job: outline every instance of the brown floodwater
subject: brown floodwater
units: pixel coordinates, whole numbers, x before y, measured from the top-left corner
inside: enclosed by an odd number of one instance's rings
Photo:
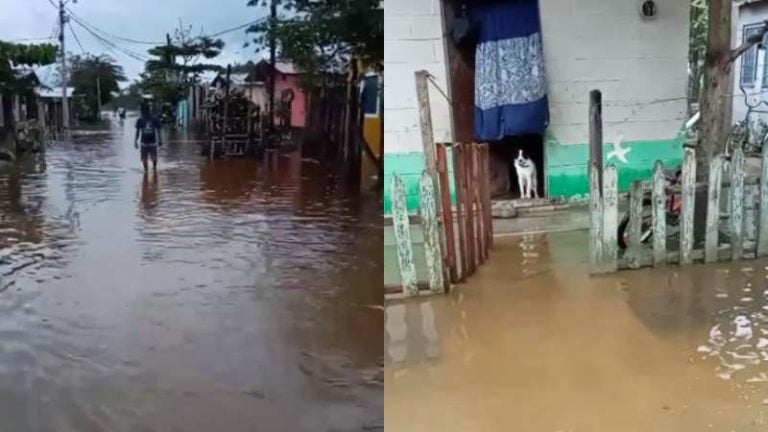
[[[592,431],[760,431],[768,429],[768,260],[622,272],[611,276],[589,277],[585,263],[587,239],[584,232],[529,236],[497,241],[490,260],[467,284],[446,295],[387,304],[385,314],[385,420],[388,431]]]
[[[380,198],[358,199],[341,192],[327,168],[290,153],[267,163],[249,160],[222,160],[211,162],[201,157],[193,135],[171,134],[161,151],[158,175],[143,175],[132,141],[131,118],[122,126],[115,121],[105,130],[75,136],[73,141],[50,144],[46,154],[0,171],[0,430],[12,432],[189,431],[354,431],[383,429],[383,322],[381,205]]]

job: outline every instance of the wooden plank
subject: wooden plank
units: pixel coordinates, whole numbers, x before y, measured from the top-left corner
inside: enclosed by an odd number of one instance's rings
[[[742,149],[736,149],[733,153],[730,166],[731,172],[730,207],[730,237],[732,252],[732,260],[736,261],[742,259],[744,245],[743,242],[743,205],[744,183],[744,157]]]
[[[760,196],[758,229],[757,240],[757,247],[756,256],[761,257],[768,256],[768,146],[764,145],[762,151],[762,159],[761,174],[759,180]]]
[[[467,256],[468,266],[468,275],[474,274],[477,266],[476,247],[476,223],[473,194],[472,173],[472,144],[467,144],[462,155],[464,159],[464,181],[463,185],[467,218],[467,238],[468,252]]]
[[[465,210],[464,173],[464,164],[463,157],[464,145],[459,143],[453,146],[452,150],[454,165],[454,182],[456,194],[456,216],[459,235],[459,251],[457,257],[460,270],[459,281],[465,281],[468,273],[468,249],[466,235],[467,237],[466,229],[467,219]]]
[[[652,210],[653,232],[653,265],[657,267],[666,263],[667,250],[666,227],[667,223],[666,218],[666,190],[665,192],[666,181],[662,162],[657,160],[654,167],[652,194]]]
[[[483,176],[485,187],[485,195],[484,197],[486,209],[487,230],[486,234],[488,239],[487,242],[488,254],[493,247],[493,226],[492,207],[491,198],[490,175],[490,149],[488,143],[483,143],[483,170],[484,174]]]
[[[392,211],[394,226],[394,236],[396,241],[398,261],[401,277],[401,281],[404,295],[409,296],[417,295],[418,291],[416,271],[414,262],[406,202],[405,187],[399,176],[395,174],[392,179]]]
[[[589,92],[589,160],[590,164],[597,163],[600,169],[597,173],[597,185],[602,191],[603,181],[603,138],[602,115],[602,96],[600,90],[595,89]]]
[[[750,241],[755,242],[757,238],[757,227],[759,215],[757,215],[760,191],[758,185],[750,185],[745,182],[744,187],[744,203],[743,207],[744,229],[743,237],[745,242]]]
[[[485,255],[484,250],[485,246],[484,231],[484,221],[483,210],[481,205],[480,196],[479,157],[479,144],[473,142],[472,147],[471,156],[472,173],[471,184],[471,192],[473,200],[473,206],[475,214],[476,256],[476,261],[479,265],[485,262]]]
[[[597,172],[600,170],[598,164],[592,163],[590,167],[590,249],[590,260],[591,270],[594,274],[600,272],[602,268],[603,244],[603,233],[602,235],[603,224],[602,213],[603,215],[601,192],[599,185],[599,176]]]
[[[438,184],[438,178],[436,158],[436,147],[433,134],[433,129],[429,96],[428,81],[429,72],[425,70],[419,70],[414,72],[416,87],[417,100],[419,112],[420,130],[425,161],[425,166],[428,173],[432,179],[434,184]],[[442,211],[440,201],[437,202],[438,214]]]
[[[634,181],[631,186],[630,194],[629,223],[628,231],[629,237],[628,259],[631,267],[639,266],[640,256],[642,253],[642,245],[641,241],[643,212],[643,205],[644,193],[640,181]]]
[[[611,164],[606,167],[603,174],[603,233],[603,242],[604,272],[615,272],[617,269],[618,249],[617,240],[618,218],[618,179],[617,168]]]
[[[684,152],[682,172],[682,195],[681,193],[682,206],[680,220],[680,264],[688,264],[692,262],[691,254],[694,242],[693,234],[694,228],[695,185],[696,173],[695,151],[690,148],[686,148]]]
[[[716,262],[718,258],[719,230],[720,208],[720,198],[723,164],[723,157],[719,155],[713,158],[710,162],[707,212],[707,216],[705,240],[705,262]]]
[[[430,289],[434,292],[439,292],[444,290],[442,252],[441,252],[438,220],[435,200],[435,189],[432,178],[426,170],[424,170],[420,180],[420,212],[422,220],[422,226],[424,233],[425,251],[425,255],[429,278],[429,283]]]
[[[448,176],[447,157],[445,145],[441,144],[436,147],[437,153],[438,173],[440,185],[440,192],[442,204],[442,218],[443,222],[442,227],[444,231],[444,237],[448,268],[449,278],[451,283],[458,283],[458,275],[456,257],[456,243],[450,192],[450,185]]]
[[[486,174],[484,169],[483,158],[484,151],[482,143],[475,144],[477,149],[475,158],[477,174],[477,192],[478,214],[480,221],[481,231],[479,232],[479,236],[481,247],[480,256],[483,261],[487,260],[488,256],[488,240],[487,231],[488,227],[487,214],[486,216],[487,211],[485,203],[485,178]]]

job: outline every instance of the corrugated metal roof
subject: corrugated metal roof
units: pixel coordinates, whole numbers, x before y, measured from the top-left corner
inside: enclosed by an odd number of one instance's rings
[[[36,91],[39,97],[44,98],[50,98],[61,99],[61,95],[62,93],[60,88],[38,88]],[[74,87],[67,87],[67,98],[71,97],[74,92]]]
[[[767,2],[768,0],[745,0],[738,3],[737,2],[737,7],[739,8],[743,7],[752,6],[758,4],[762,4]]]

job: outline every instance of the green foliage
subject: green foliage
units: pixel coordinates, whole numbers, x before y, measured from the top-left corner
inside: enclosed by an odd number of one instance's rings
[[[118,83],[126,80],[122,67],[111,57],[105,55],[95,56],[88,55],[84,56],[72,56],[71,61],[71,72],[70,83],[74,88],[74,95],[82,95],[84,106],[83,118],[95,118],[98,105],[97,96],[97,77],[101,88],[101,104],[108,104],[112,98],[112,93],[120,91]]]
[[[46,65],[55,62],[58,48],[54,45],[48,44],[31,44],[33,45],[11,43],[0,41],[0,91],[30,91],[30,83],[25,80],[20,80],[15,77],[10,65],[23,65],[27,66],[40,65]]]
[[[256,34],[254,41],[260,48],[268,48],[270,38],[274,36],[279,52],[279,57],[290,61],[301,70],[308,83],[319,83],[328,72],[342,72],[352,56],[376,62],[383,60],[383,11],[380,0],[282,0],[279,8],[289,13],[280,17],[276,22],[266,21],[251,26],[247,31]],[[249,0],[248,5],[252,6],[268,4],[263,0]]]
[[[219,65],[203,63],[198,63],[199,58],[212,59],[219,55],[224,46],[224,41],[203,36],[191,37],[192,27],[184,27],[180,25],[169,44],[157,46],[147,50],[154,58],[146,62],[144,71],[141,75],[140,86],[143,91],[153,95],[158,103],[170,103],[174,104],[185,96],[188,86],[194,83],[198,74],[202,72],[212,70],[217,71],[223,69]]]

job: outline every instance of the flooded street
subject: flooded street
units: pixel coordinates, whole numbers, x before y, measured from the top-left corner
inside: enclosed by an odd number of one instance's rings
[[[345,197],[320,165],[290,155],[282,157],[270,170],[256,160],[205,160],[193,139],[176,133],[164,141],[157,175],[144,175],[133,142],[133,117],[122,126],[112,122],[110,130],[75,137],[74,142],[50,144],[46,156],[4,168],[0,176],[0,413],[3,431],[33,432],[148,431],[353,431],[382,429],[383,343],[381,202]]]
[[[681,269],[675,266],[659,270],[626,271],[607,277],[589,277],[586,264],[587,235],[584,231],[498,239],[489,260],[469,282],[448,295],[387,304],[385,322],[385,417],[388,430],[404,431],[585,431],[759,431],[768,429],[768,260],[710,266],[696,265]]]

